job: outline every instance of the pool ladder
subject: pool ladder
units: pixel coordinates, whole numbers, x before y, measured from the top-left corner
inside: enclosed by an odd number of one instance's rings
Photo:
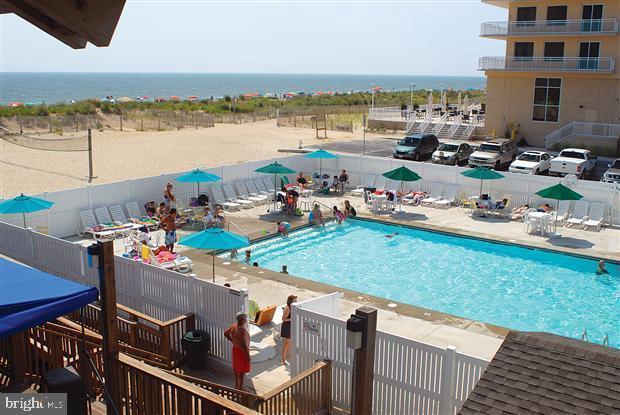
[[[589,342],[588,334],[586,329],[584,329],[584,331],[581,336],[581,341]],[[602,345],[605,346],[609,347],[609,337],[607,333],[603,338]]]

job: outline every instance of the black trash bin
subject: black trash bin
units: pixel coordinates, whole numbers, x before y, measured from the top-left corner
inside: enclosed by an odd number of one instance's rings
[[[67,413],[73,415],[87,415],[87,399],[85,386],[84,382],[73,366],[60,368],[49,371],[43,374],[42,391],[50,393],[63,393],[67,394]]]
[[[199,330],[193,330],[186,332],[182,339],[182,346],[185,353],[189,369],[195,370],[205,368],[207,360],[207,355],[210,351],[210,336],[207,332]]]

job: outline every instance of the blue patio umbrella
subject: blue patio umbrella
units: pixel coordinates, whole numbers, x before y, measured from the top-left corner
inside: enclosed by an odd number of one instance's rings
[[[22,193],[20,196],[4,201],[0,203],[0,214],[15,214],[22,213],[23,217],[24,227],[26,227],[26,219],[25,217],[26,213],[30,213],[50,209],[55,203],[34,197],[27,196]]]
[[[198,183],[198,196],[200,196],[200,183],[207,182],[213,182],[221,180],[221,177],[214,174],[208,173],[199,169],[194,169],[192,171],[180,176],[175,179],[180,182],[193,183]]]
[[[319,177],[322,178],[322,159],[335,159],[340,157],[323,149],[321,149],[307,154],[303,157],[313,159],[319,159],[320,166]]]
[[[205,230],[183,238],[179,242],[178,244],[199,249],[211,249],[213,257],[213,282],[215,282],[215,250],[226,250],[242,248],[250,244],[249,238],[218,228],[210,228]]]

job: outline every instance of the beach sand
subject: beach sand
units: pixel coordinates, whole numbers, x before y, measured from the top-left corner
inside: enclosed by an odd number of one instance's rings
[[[275,119],[246,124],[216,124],[213,128],[155,132],[113,131],[93,132],[93,162],[95,179],[92,184],[97,184],[155,175],[162,173],[186,171],[197,167],[206,168],[226,164],[286,156],[286,153],[279,153],[277,149],[297,149],[301,138],[305,147],[327,141],[315,139],[315,130],[308,128],[277,127]],[[0,140],[0,198],[12,197],[20,193],[35,194],[83,186],[87,184],[88,166],[87,152],[54,152],[29,149]],[[329,141],[361,139],[361,133],[339,132],[329,131]]]

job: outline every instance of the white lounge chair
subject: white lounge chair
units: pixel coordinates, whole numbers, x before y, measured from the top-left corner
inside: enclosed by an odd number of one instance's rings
[[[268,191],[266,190],[263,191],[259,189],[255,181],[251,180],[246,180],[245,183],[247,189],[250,195],[254,196],[258,196],[265,197],[267,201],[268,200],[270,199],[269,195],[270,196]]]
[[[577,225],[582,226],[584,221],[586,220],[589,206],[589,202],[581,200],[576,201],[573,211],[565,221],[565,226],[569,227],[573,225]]]
[[[604,224],[606,207],[604,203],[592,202],[590,206],[589,214],[584,221],[582,225],[584,229],[591,227],[595,227],[599,231]]]
[[[448,208],[451,204],[455,202],[457,198],[457,187],[453,185],[447,185],[445,191],[443,198],[437,200],[434,204],[435,207],[443,207]]]
[[[136,201],[126,203],[126,207],[129,221],[136,221],[141,222],[151,229],[156,229],[159,224],[159,219],[156,217],[150,217],[141,213]],[[111,210],[115,207],[111,205],[110,210],[114,219],[114,212]]]
[[[105,230],[105,227],[99,225],[96,220],[92,210],[85,210],[80,212],[82,227],[77,230],[78,235],[81,237],[85,236],[86,234],[90,234],[96,240],[100,240],[113,238],[116,236],[116,232],[111,230]]]
[[[160,262],[157,256],[151,247],[148,247],[149,253],[149,260],[151,265],[161,268],[170,270],[174,270],[182,273],[186,273],[190,271],[193,265],[191,259],[185,256],[179,256],[173,260],[165,262]]]
[[[351,189],[350,192],[352,195],[359,196],[363,196],[365,187],[366,188],[372,188],[374,184],[376,179],[376,175],[366,175],[363,179],[361,184],[354,189]]]
[[[275,189],[273,180],[269,177],[264,177],[262,180],[268,192],[273,193]]]
[[[254,202],[250,200],[237,196],[234,190],[230,184],[228,184],[223,186],[224,195],[227,201],[240,204],[243,208],[250,208],[254,206]]]
[[[374,187],[378,190],[389,190],[389,179],[386,178],[382,176],[380,176],[376,178],[376,182]]]
[[[261,196],[257,194],[255,195],[250,193],[247,189],[246,185],[241,181],[237,182],[236,181],[237,192],[240,198],[242,198],[246,200],[249,200],[255,203],[263,203],[267,201],[267,200],[266,196]]]
[[[436,202],[443,199],[442,195],[443,191],[443,184],[439,183],[433,183],[432,186],[430,194],[425,198],[421,200],[420,204],[424,206],[425,205],[430,205],[434,206]]]
[[[571,201],[567,200],[561,200],[563,201],[559,201],[557,211],[556,210],[555,223],[560,222],[564,223],[568,218],[570,213],[569,210]]]
[[[110,226],[115,226],[120,228],[113,230],[119,235],[125,237],[135,228],[135,224],[128,222],[127,220],[123,221],[117,221],[113,220],[109,213],[108,208],[105,207],[95,208],[95,214],[99,223],[105,225]]]
[[[139,219],[145,216],[141,213],[138,205],[137,202],[133,201],[134,202],[130,202],[126,203],[126,207],[129,217],[135,219]]]
[[[213,197],[216,203],[221,206],[225,209],[236,209],[234,208],[241,209],[241,204],[229,201],[226,200],[222,190],[221,186],[213,186],[211,189]]]
[[[261,194],[265,194],[266,195],[272,200],[274,192],[273,189],[269,190],[262,179],[258,178],[253,181],[256,187],[259,191]]]

